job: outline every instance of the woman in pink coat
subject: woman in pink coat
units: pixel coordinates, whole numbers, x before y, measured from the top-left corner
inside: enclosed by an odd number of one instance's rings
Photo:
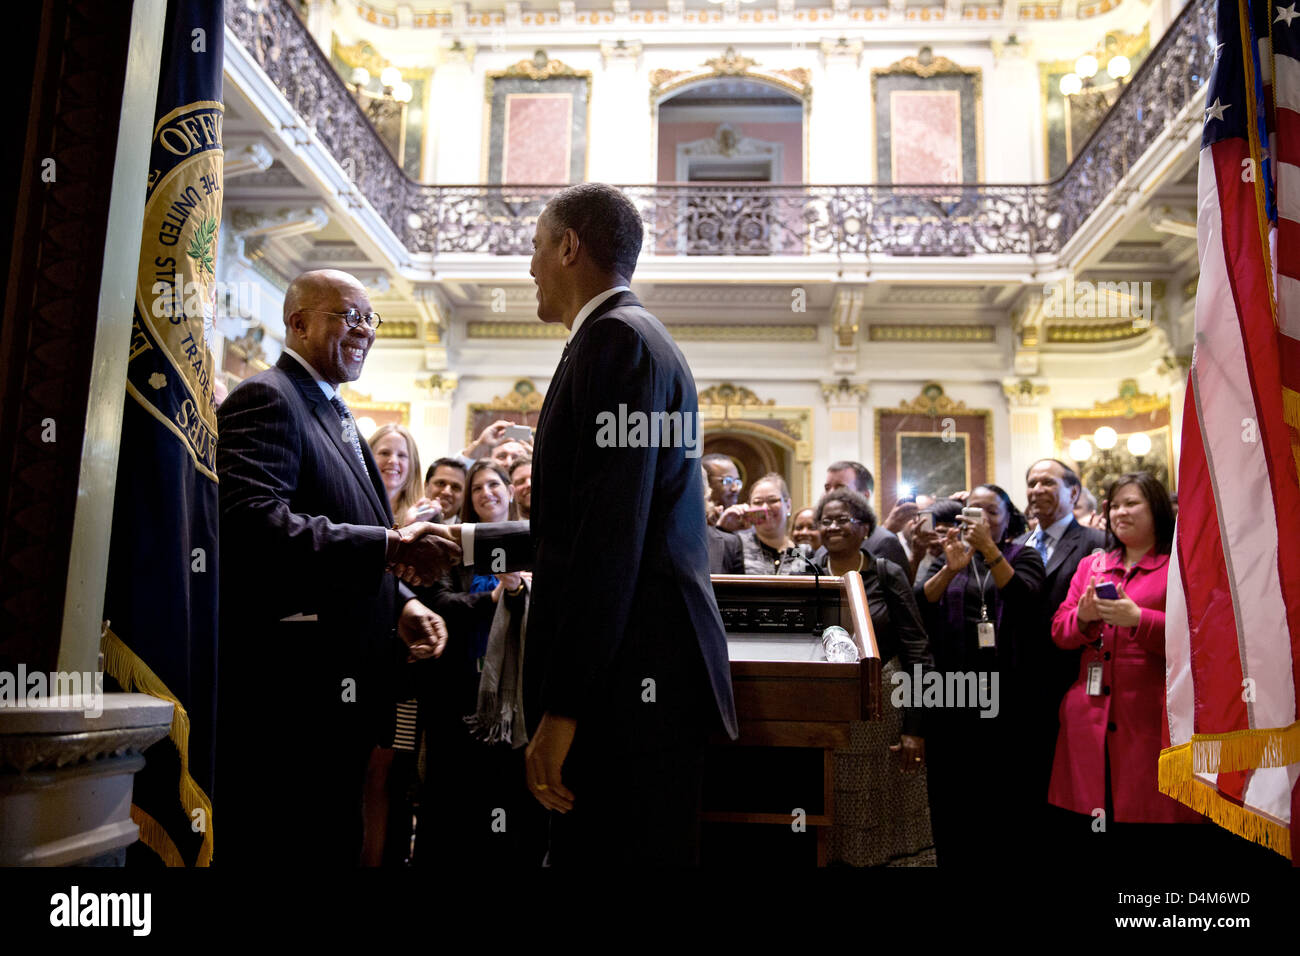
[[[1138,845],[1151,848],[1177,833],[1127,825],[1201,822],[1205,818],[1157,790],[1157,763],[1161,748],[1168,745],[1164,708],[1165,684],[1164,641],[1166,582],[1175,522],[1171,502],[1163,486],[1145,471],[1119,477],[1108,491],[1108,551],[1081,560],[1066,599],[1054,615],[1051,638],[1062,649],[1083,648],[1079,676],[1063,697],[1059,711],[1060,725],[1048,797],[1049,803],[1088,816],[1080,819],[1080,834],[1099,833],[1096,810],[1105,810],[1105,831],[1112,839],[1089,841],[1095,850],[1136,852]],[[1104,581],[1114,585],[1118,597],[1109,600],[1097,594]],[[1127,833],[1123,847],[1112,837]]]

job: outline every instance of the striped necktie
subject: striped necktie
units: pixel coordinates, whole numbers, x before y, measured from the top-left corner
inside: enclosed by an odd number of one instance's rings
[[[329,399],[330,403],[335,409],[339,416],[344,440],[351,445],[364,473],[368,474],[355,423],[346,404],[336,395]]]
[[[1037,533],[1037,539],[1035,543],[1035,548],[1040,555],[1045,567],[1048,561],[1048,536],[1045,529],[1040,528]]]

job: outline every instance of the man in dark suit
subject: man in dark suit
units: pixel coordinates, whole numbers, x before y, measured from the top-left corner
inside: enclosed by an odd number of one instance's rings
[[[721,530],[713,525],[708,525],[706,530],[709,556],[709,570],[711,574],[745,574],[742,544],[740,539],[736,534]],[[705,464],[702,468],[702,476],[704,480],[704,502],[706,513],[713,502],[714,490],[711,486],[709,468]],[[721,457],[725,456],[707,456],[705,457]]]
[[[870,471],[861,463],[850,461],[836,461],[828,467],[823,491],[827,492],[839,487],[848,487],[857,491],[870,501],[874,488],[874,480]],[[886,559],[905,569],[910,568],[910,562],[897,536],[885,528],[881,523],[876,528],[863,544],[863,550],[874,557]],[[813,558],[819,561],[824,553],[824,547]]]
[[[303,865],[356,866],[361,836],[360,798],[369,751],[391,738],[393,723],[392,675],[400,661],[438,656],[447,638],[442,621],[385,569],[398,560],[433,577],[459,557],[459,548],[423,523],[397,533],[377,466],[338,393],[340,383],[357,379],[381,319],[372,313],[364,288],[348,273],[323,271],[302,274],[288,287],[284,305],[286,348],[276,365],[238,385],[220,407],[216,460],[220,483],[222,561],[215,820],[223,824],[214,855],[218,863],[250,864],[274,861]]]
[[[461,526],[465,560],[487,570],[508,570],[531,561],[534,573],[523,673],[528,743],[527,782],[538,800],[552,812],[550,859],[553,864],[689,863],[696,859],[701,758],[707,733],[722,728],[735,737],[736,724],[725,635],[710,582],[702,496],[696,387],[686,361],[661,323],[642,307],[629,288],[644,230],[636,208],[619,191],[601,184],[583,184],[566,189],[551,200],[537,223],[531,271],[537,286],[539,319],[568,327],[569,340],[540,412],[534,456],[531,532],[523,523]]]
[[[1033,652],[1032,669],[1037,676],[1032,685],[1039,691],[1031,705],[1031,726],[1027,728],[1030,745],[1029,756],[1032,764],[1026,784],[1041,791],[1030,798],[1041,805],[1045,817],[1055,816],[1045,801],[1059,727],[1058,714],[1061,698],[1079,674],[1081,652],[1058,649],[1050,637],[1051,619],[1068,594],[1070,582],[1079,564],[1095,550],[1104,549],[1106,539],[1102,531],[1081,525],[1072,513],[1082,488],[1078,475],[1067,465],[1053,458],[1035,462],[1027,472],[1027,508],[1038,520],[1038,527],[1022,536],[1017,542],[1034,547],[1043,559],[1046,573],[1042,589],[1044,613],[1040,628],[1030,645]]]

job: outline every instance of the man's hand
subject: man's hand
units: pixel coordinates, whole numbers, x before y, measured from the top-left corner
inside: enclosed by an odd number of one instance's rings
[[[416,522],[392,533],[398,537],[394,544],[390,538],[389,563],[394,573],[409,584],[418,585],[430,585],[457,563],[461,557],[461,549],[447,526],[424,522]]]
[[[526,747],[526,774],[528,787],[538,802],[548,809],[564,813],[572,809],[574,804],[574,794],[563,785],[561,773],[563,765],[572,744],[577,724],[575,719],[548,714],[544,714],[536,732]]]
[[[895,505],[883,523],[884,528],[892,533],[897,534],[902,531],[910,520],[917,515],[918,507],[914,502],[903,502]]]
[[[900,738],[900,743],[890,746],[890,751],[896,755],[901,770],[906,773],[914,773],[924,766],[925,750],[924,738],[917,736],[902,734]]]
[[[747,506],[743,504],[735,504],[722,511],[716,522],[716,527],[723,531],[736,532],[749,526],[749,521],[746,511]]]
[[[485,453],[489,452],[504,441],[504,433],[506,428],[519,423],[506,420],[497,420],[483,430],[472,445],[463,450],[463,456],[471,458],[482,457]]]
[[[408,646],[408,662],[440,657],[448,640],[448,636],[444,620],[416,599],[411,599],[404,606],[398,622],[398,634]]]

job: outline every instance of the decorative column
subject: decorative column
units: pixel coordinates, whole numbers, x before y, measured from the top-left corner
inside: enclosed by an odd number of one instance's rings
[[[839,38],[821,40],[820,53],[823,75],[817,86],[817,96],[813,99],[809,123],[807,168],[810,182],[828,184],[868,182],[870,178],[871,130],[871,109],[863,105],[864,84],[861,75],[861,58],[865,42],[860,38]]]
[[[1002,384],[1009,405],[1009,420],[1011,476],[1005,479],[1008,492],[1018,500],[1023,497],[1023,477],[1033,462],[1046,457],[1055,457],[1050,409],[1044,406],[1042,400],[1049,392],[1049,386],[1036,383],[1027,378],[1004,380]]]
[[[473,44],[462,44],[460,40],[454,40],[450,47],[442,51],[440,65],[435,69],[431,82],[429,102],[437,105],[437,117],[430,116],[426,125],[434,139],[425,145],[435,157],[435,183],[476,183],[481,180],[482,146],[480,141],[483,118],[483,91],[481,82],[475,83],[473,64],[476,48]],[[453,28],[458,11],[453,6]]]
[[[645,78],[640,72],[643,48],[641,40],[619,37],[599,42],[603,70],[599,79],[591,85],[591,131],[599,131],[599,135],[588,134],[589,180],[601,182],[654,182],[657,177],[656,162],[652,152],[653,132],[651,122],[652,111],[646,97]]]
[[[824,467],[833,461],[844,459],[864,462],[863,450],[869,446],[863,435],[862,409],[869,393],[869,385],[865,382],[853,382],[846,377],[834,382],[822,383],[822,394],[826,403],[829,423],[824,459],[818,462],[819,467]]]

